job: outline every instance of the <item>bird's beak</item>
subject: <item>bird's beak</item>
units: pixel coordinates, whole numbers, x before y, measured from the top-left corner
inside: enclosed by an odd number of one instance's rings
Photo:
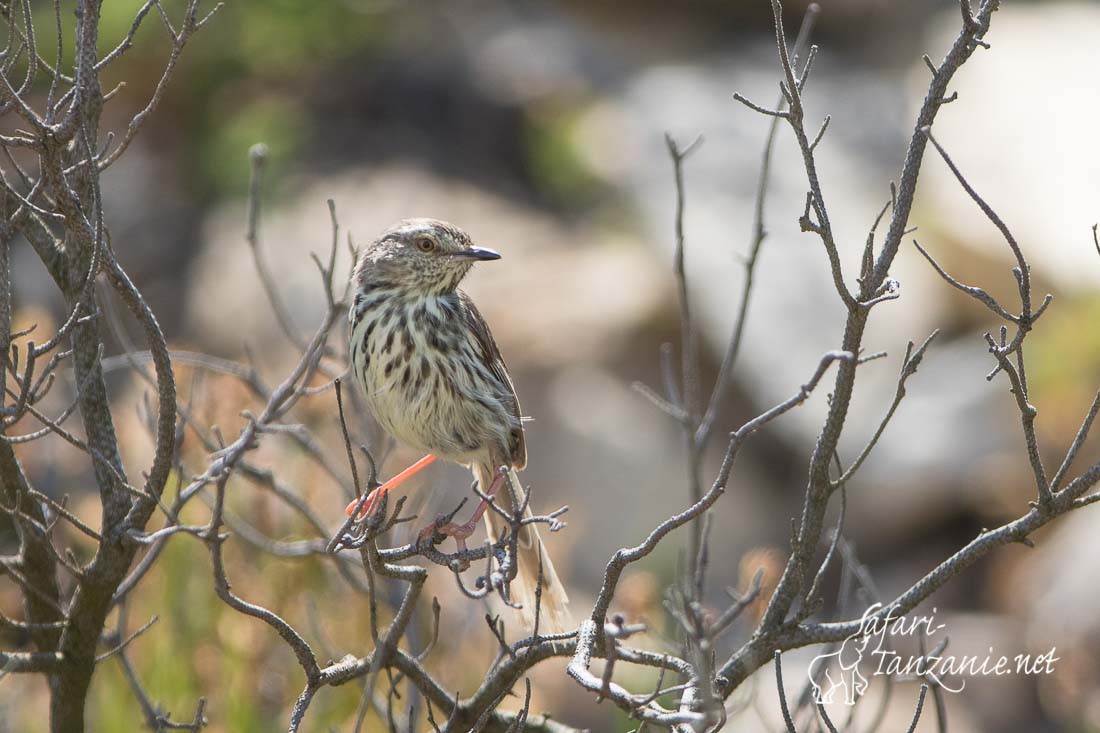
[[[472,247],[472,248],[458,252],[453,253],[452,256],[482,261],[498,260],[502,257],[498,252],[486,248]]]

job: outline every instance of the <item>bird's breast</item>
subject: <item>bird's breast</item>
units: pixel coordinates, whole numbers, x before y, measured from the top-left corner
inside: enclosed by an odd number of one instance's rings
[[[359,300],[352,315],[350,352],[355,375],[362,388],[368,407],[381,426],[398,440],[413,447],[462,463],[468,463],[491,441],[505,411],[477,358],[477,350],[463,325],[455,302],[442,295],[408,298],[396,296],[382,297],[369,293]]]

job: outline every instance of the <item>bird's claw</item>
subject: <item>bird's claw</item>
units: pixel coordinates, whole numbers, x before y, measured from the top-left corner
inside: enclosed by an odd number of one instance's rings
[[[460,524],[448,521],[447,515],[440,514],[435,521],[419,531],[418,536],[418,543],[427,539],[433,541],[436,536],[443,538],[448,537],[454,537],[459,552],[465,552],[467,548],[466,540],[475,532],[477,524],[476,519]],[[463,561],[461,569],[466,570],[469,566],[468,561]]]

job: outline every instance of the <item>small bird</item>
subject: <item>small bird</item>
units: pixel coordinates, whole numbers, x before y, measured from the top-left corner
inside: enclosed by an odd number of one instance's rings
[[[347,510],[369,516],[385,493],[437,457],[470,467],[483,492],[509,513],[526,496],[516,473],[527,465],[526,447],[519,402],[509,373],[487,324],[470,297],[457,288],[475,262],[500,259],[499,253],[475,246],[466,232],[444,221],[420,218],[401,221],[387,230],[360,254],[352,274],[353,303],[349,311],[351,366],[374,418],[400,442],[429,454],[376,490],[362,507],[354,501]],[[512,602],[518,604],[528,629],[533,625],[539,564],[541,556],[543,584],[540,605],[540,632],[553,633],[568,629],[568,598],[533,523],[523,526],[517,541],[517,576],[510,586]],[[491,541],[500,536],[508,524],[483,499],[468,522],[427,526],[421,536],[436,532],[455,537],[461,548],[483,515]]]

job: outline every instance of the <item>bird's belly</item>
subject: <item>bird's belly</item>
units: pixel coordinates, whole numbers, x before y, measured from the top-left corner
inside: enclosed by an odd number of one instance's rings
[[[402,378],[380,374],[369,380],[368,405],[379,424],[399,441],[414,448],[465,464],[481,453],[485,442],[485,421],[475,412],[463,407],[460,401],[452,400],[449,392],[431,389],[427,384],[418,389],[411,384],[402,384]]]
[[[492,426],[501,422],[492,415],[493,402],[473,400],[474,386],[463,381],[465,375],[461,370],[443,368],[439,360],[447,358],[429,350],[415,330],[409,334],[414,348],[405,349],[402,336],[389,340],[387,328],[375,327],[368,336],[362,323],[353,336],[353,363],[369,409],[381,427],[403,444],[459,463],[468,464],[480,457],[491,440]]]

